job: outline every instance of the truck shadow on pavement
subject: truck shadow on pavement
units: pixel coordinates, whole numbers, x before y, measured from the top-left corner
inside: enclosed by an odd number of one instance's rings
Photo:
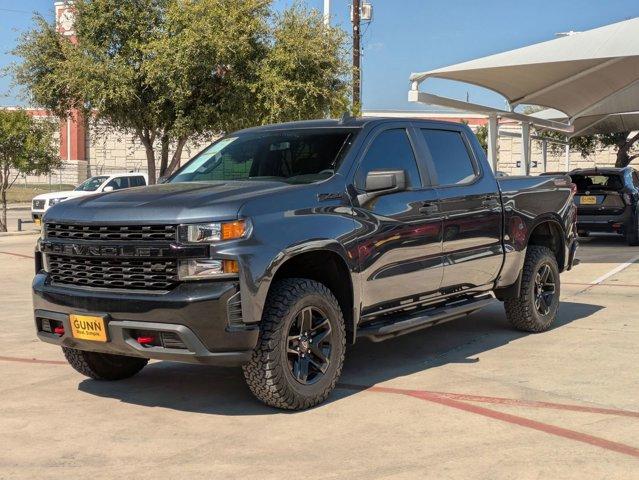
[[[510,328],[504,314],[502,305],[498,303],[470,316],[381,343],[362,341],[349,348],[340,383],[365,387],[400,377],[452,363],[472,364],[481,362],[481,354],[516,341],[529,335]],[[262,405],[254,399],[246,386],[240,369],[222,368],[166,362],[155,362],[148,365],[138,376],[119,382],[100,382],[86,379],[78,385],[79,390],[97,396],[116,399],[131,404],[207,414],[230,415],[263,415],[288,413]],[[557,322],[549,333],[595,313],[604,307],[584,303],[562,302]],[[358,393],[356,388],[341,388],[339,386],[320,408],[341,399]]]

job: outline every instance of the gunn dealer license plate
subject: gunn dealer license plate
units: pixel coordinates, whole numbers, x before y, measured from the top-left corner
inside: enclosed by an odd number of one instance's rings
[[[593,205],[597,203],[597,201],[596,196],[581,196],[580,199],[580,204],[585,205]]]
[[[72,331],[72,336],[77,339],[88,340],[103,342],[107,342],[106,326],[103,317],[71,314],[69,318]]]

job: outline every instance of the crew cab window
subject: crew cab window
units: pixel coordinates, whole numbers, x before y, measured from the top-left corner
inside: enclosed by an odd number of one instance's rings
[[[129,181],[128,177],[117,177],[108,182],[108,184],[104,187],[113,187],[114,190],[117,190],[130,187],[129,186]]]
[[[226,137],[216,142],[196,156],[177,172],[169,181],[170,183],[199,181],[262,180],[280,181],[293,184],[313,183],[330,178],[335,172],[349,148],[357,130],[352,128],[317,128],[305,129],[272,130],[240,133],[232,137]]]
[[[428,129],[422,129],[421,131],[431,155],[439,185],[452,185],[468,183],[474,179],[477,175],[466,144],[460,132],[448,130]]]
[[[130,185],[132,187],[145,186],[146,184],[144,177],[140,176],[132,176],[134,177],[129,177]]]
[[[380,170],[404,170],[408,188],[419,188],[421,185],[420,177],[413,150],[409,139],[405,129],[390,129],[382,132],[375,138],[366,153],[361,163],[356,176],[356,184],[359,188],[363,188],[365,184],[365,179],[369,172]]]

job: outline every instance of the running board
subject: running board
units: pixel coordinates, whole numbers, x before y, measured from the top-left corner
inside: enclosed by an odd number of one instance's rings
[[[365,337],[375,342],[379,342],[424,328],[429,327],[465,316],[498,301],[491,295],[484,295],[482,296],[469,299],[429,310],[393,318],[392,320],[381,323],[381,321],[373,322],[358,329],[357,334],[358,338]]]

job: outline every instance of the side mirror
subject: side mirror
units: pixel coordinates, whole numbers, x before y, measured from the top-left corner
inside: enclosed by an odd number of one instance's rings
[[[105,193],[112,192],[114,190],[113,186],[107,186],[103,188],[103,192]]]
[[[406,187],[405,170],[397,170],[395,171],[372,171],[368,173],[365,182],[365,191],[368,193],[385,193],[393,191],[400,191],[405,190]]]

